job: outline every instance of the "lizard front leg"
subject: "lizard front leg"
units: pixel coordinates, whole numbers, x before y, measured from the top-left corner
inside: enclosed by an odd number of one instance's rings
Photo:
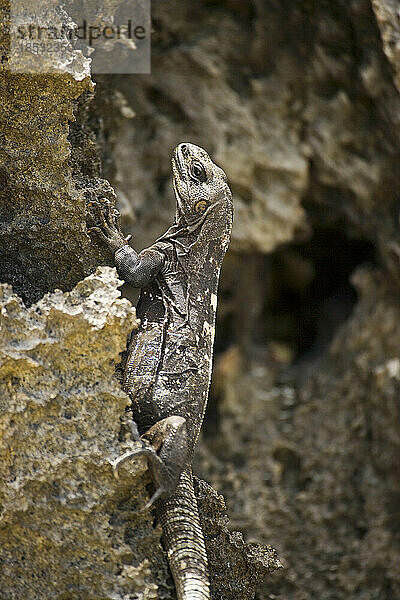
[[[145,249],[138,254],[129,244],[130,235],[125,237],[120,228],[120,214],[111,204],[109,200],[104,198],[97,202],[92,202],[88,205],[95,208],[100,222],[99,226],[92,227],[87,231],[92,234],[96,234],[101,241],[108,246],[109,250],[113,253],[115,265],[119,274],[126,282],[134,287],[141,288],[146,286],[156,277],[163,265],[164,259],[163,254],[152,248]]]
[[[185,460],[187,456],[186,428],[185,420],[179,417],[170,417],[158,423],[146,433],[142,441],[142,447],[125,453],[114,462],[114,472],[117,476],[118,467],[127,460],[140,456],[146,456],[152,472],[156,490],[146,507],[151,506],[160,495],[171,493],[175,487],[183,466],[181,455]],[[142,288],[148,285],[158,274],[164,263],[164,255],[153,248],[146,249],[138,254],[128,243],[128,238],[124,237],[120,227],[120,214],[106,198],[98,202],[91,202],[91,206],[95,207],[100,225],[89,229],[89,233],[95,233],[109,248],[113,252],[115,264],[119,275],[128,283],[133,286]],[[137,426],[133,432],[132,438],[138,442]],[[173,443],[175,439],[180,440],[175,451]],[[148,443],[154,440],[154,444]]]
[[[112,207],[111,202],[105,198],[101,198],[100,201],[90,201],[87,206],[95,209],[100,222],[100,226],[95,226],[88,229],[88,233],[97,235],[101,240],[114,254],[119,249],[128,244],[131,237],[130,235],[125,237],[122,232],[120,226],[120,214],[118,210]]]

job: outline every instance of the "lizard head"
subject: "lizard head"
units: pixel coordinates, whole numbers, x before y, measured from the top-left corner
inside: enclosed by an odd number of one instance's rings
[[[181,143],[175,149],[172,160],[173,181],[177,204],[177,216],[178,220],[184,219],[189,224],[195,223],[200,219],[214,206],[231,200],[231,194],[224,171],[213,162],[205,150],[200,147],[190,143]]]

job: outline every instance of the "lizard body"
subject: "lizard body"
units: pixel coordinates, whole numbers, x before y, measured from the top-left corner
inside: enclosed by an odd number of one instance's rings
[[[148,505],[155,503],[157,521],[161,523],[164,543],[176,587],[178,600],[208,600],[210,596],[206,553],[192,482],[191,461],[202,423],[207,402],[211,376],[218,283],[221,265],[230,240],[233,216],[232,198],[224,173],[201,147],[186,143],[175,148],[172,160],[174,187],[177,203],[175,223],[153,245],[138,254],[128,244],[120,230],[117,213],[106,203],[104,212],[100,211],[102,228],[93,228],[114,252],[114,259],[119,275],[130,284],[142,288],[136,311],[142,325],[132,333],[123,379],[123,388],[131,397],[133,417],[144,447],[121,456],[121,461],[143,454],[147,456],[156,490]]]

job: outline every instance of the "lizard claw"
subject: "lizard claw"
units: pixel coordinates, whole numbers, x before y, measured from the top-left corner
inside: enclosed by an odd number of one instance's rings
[[[127,451],[121,455],[119,456],[111,463],[114,477],[118,480],[119,479],[118,470],[121,464],[122,464],[134,456],[138,456],[142,449],[137,449],[139,450],[133,450]]]
[[[89,234],[93,234],[93,233],[100,237],[104,242],[107,242],[107,238],[100,227],[92,227],[87,230]]]
[[[146,511],[150,509],[159,497],[163,495],[167,490],[163,487],[161,486],[154,492],[150,499],[145,505],[140,508],[131,511],[131,514],[135,515],[139,515]]]
[[[144,447],[136,449],[127,451],[118,457],[111,463],[113,471],[114,477],[119,480],[118,470],[122,464],[131,459],[136,458],[140,456],[145,456],[154,462],[162,463],[161,459],[158,456],[154,449],[150,447]]]
[[[171,481],[170,476],[166,467],[162,460],[152,446],[148,446],[144,445],[143,447],[125,452],[111,463],[114,476],[117,480],[119,479],[118,470],[123,463],[133,458],[144,456],[149,460],[149,466],[153,472],[159,475],[156,479],[158,486],[148,502],[140,509],[136,512],[142,512],[147,510],[152,507],[152,506],[160,496],[170,491],[170,485]]]
[[[99,200],[88,202],[87,207],[93,207],[96,214],[97,219],[100,223],[95,226],[88,229],[88,233],[96,233],[101,240],[108,246],[109,250],[114,252],[118,249],[127,244],[127,242],[120,228],[120,214],[118,210],[114,208],[110,200],[106,198],[100,198]]]
[[[141,437],[138,428],[137,424],[133,419],[127,418],[125,422],[129,426],[132,440],[138,442],[139,442],[144,446],[145,446],[145,442],[144,441]]]
[[[139,509],[138,513],[139,512],[143,512],[150,509],[156,500],[165,493],[168,491],[162,486],[160,486],[153,494],[150,499],[143,508]]]

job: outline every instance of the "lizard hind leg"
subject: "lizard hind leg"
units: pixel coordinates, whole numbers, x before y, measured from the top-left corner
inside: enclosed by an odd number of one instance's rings
[[[170,496],[174,491],[177,485],[182,471],[187,465],[189,458],[189,450],[186,425],[186,420],[179,416],[170,416],[154,424],[146,433],[141,436],[142,447],[134,450],[128,451],[116,459],[113,464],[114,475],[118,478],[118,468],[125,462],[143,456],[147,459],[155,487],[155,492],[142,510],[149,509],[160,496]],[[138,434],[136,425],[132,421],[132,437],[138,442]]]
[[[156,520],[161,524],[163,532],[163,544],[167,553],[168,562],[175,582],[178,600],[210,600],[210,590],[206,550],[195,496],[193,488],[192,472],[188,464],[190,460],[185,418],[172,416],[160,421],[150,428],[142,437],[151,443],[153,448],[158,451],[158,456],[170,479],[165,483],[163,469],[159,470],[156,462],[151,463],[154,481],[158,490],[168,486],[168,490],[161,499],[156,491],[149,504],[158,499],[155,505]]]
[[[169,416],[154,424],[146,433],[142,435],[142,439],[150,443],[156,454],[158,460],[149,460],[149,464],[156,490],[148,504],[151,505],[161,495],[170,496],[174,491],[177,485],[182,471],[187,465],[189,457],[189,451],[186,424],[186,420],[183,417],[177,416]]]

